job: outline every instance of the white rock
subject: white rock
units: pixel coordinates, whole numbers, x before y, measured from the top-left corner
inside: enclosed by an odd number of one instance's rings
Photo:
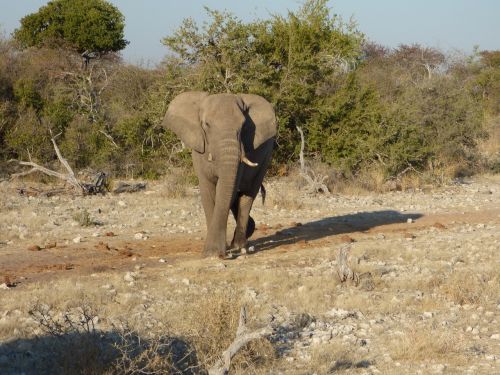
[[[1,285],[0,283],[0,289],[7,290],[11,289],[7,286],[7,285],[6,283],[2,283]]]
[[[432,318],[434,314],[433,312],[424,312],[423,315],[423,317],[429,319],[427,318]]]
[[[119,202],[118,200],[118,205],[122,207],[125,207],[126,205],[126,203],[125,202],[120,200]]]
[[[135,239],[139,240],[143,239],[144,236],[142,232],[137,232],[139,233],[135,233],[134,236]]]
[[[159,261],[161,263],[166,263],[166,260],[162,258],[160,258]]]
[[[435,373],[442,373],[446,368],[447,367],[443,364],[435,364],[437,365],[432,365],[431,368],[434,374]]]
[[[499,340],[500,340],[500,334],[497,333],[492,335],[491,334],[490,339]]]
[[[413,219],[412,218],[408,218],[407,221],[407,223],[411,224],[412,222],[413,224]]]
[[[186,278],[183,278],[182,281],[182,283],[188,286],[189,284],[190,286],[190,280]]]
[[[124,280],[128,282],[132,282],[136,280],[137,274],[134,272],[126,272],[126,274],[124,276]]]
[[[72,242],[73,241],[75,243],[80,243],[82,239],[82,238],[79,234],[77,237],[73,238]]]

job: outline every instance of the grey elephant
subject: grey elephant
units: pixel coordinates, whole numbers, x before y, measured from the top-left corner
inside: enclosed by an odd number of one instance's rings
[[[218,94],[210,95],[204,92],[186,92],[179,95],[172,100],[163,121],[162,125],[175,133],[192,152],[193,165],[198,176],[202,203],[206,217],[207,233],[203,255],[224,257],[226,253],[226,237],[228,216],[230,209],[236,221],[236,227],[230,248],[241,249],[247,247],[247,240],[255,231],[255,221],[249,216],[252,205],[261,187],[264,176],[270,163],[277,130],[276,119],[272,105],[260,96],[248,94]]]

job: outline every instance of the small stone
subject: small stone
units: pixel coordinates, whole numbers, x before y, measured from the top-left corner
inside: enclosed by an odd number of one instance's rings
[[[40,246],[36,245],[33,245],[27,248],[29,249],[27,250],[32,251],[38,251],[42,250]]]
[[[127,272],[124,276],[124,280],[128,282],[132,282],[135,281],[137,274],[133,272]]]
[[[307,289],[306,288],[303,284],[302,286],[299,286],[297,290],[299,291],[297,292],[303,292]]]
[[[428,319],[433,317],[434,313],[432,312],[424,312],[423,315],[424,318]]]
[[[500,334],[498,333],[492,335],[491,334],[490,339],[496,340],[500,340]]]
[[[186,278],[183,278],[182,281],[182,283],[186,285],[187,286],[191,285],[190,284],[190,280]]]
[[[160,258],[159,261],[161,263],[166,263],[166,260],[162,258]]]
[[[0,283],[0,289],[3,290],[8,290],[10,289],[7,285],[6,283],[2,283],[1,285]]]
[[[442,373],[446,368],[447,367],[443,364],[436,364],[431,367],[434,374],[435,373]]]
[[[126,203],[125,202],[120,200],[119,202],[118,200],[118,205],[122,207],[125,207],[126,205]]]
[[[135,233],[134,236],[135,239],[139,240],[143,239],[144,236],[142,232],[137,232],[139,233]]]
[[[407,224],[408,223],[410,224],[414,222],[412,218],[408,218],[407,220]]]
[[[254,253],[255,251],[255,247],[254,246],[250,246],[248,249],[248,253]]]
[[[80,243],[82,239],[82,237],[80,236],[78,236],[76,237],[72,240],[74,243]]]

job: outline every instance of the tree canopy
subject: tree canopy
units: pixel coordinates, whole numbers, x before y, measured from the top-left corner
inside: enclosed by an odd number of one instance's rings
[[[124,16],[116,7],[104,0],[54,0],[39,9],[36,13],[30,14],[21,19],[21,27],[15,30],[13,36],[23,47],[59,47],[63,45],[80,53],[87,51],[103,53],[116,52],[125,48],[128,43],[124,38]]]

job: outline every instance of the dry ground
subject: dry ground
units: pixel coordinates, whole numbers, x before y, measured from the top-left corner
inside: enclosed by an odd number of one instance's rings
[[[236,362],[235,373],[340,374],[417,374],[446,373],[491,374],[500,372],[500,178],[488,176],[430,191],[394,192],[383,194],[307,196],[286,179],[267,182],[268,198],[265,207],[257,201],[252,213],[259,227],[251,242],[257,252],[231,260],[201,259],[200,254],[206,229],[197,191],[191,189],[174,199],[168,181],[150,185],[145,192],[126,195],[82,198],[67,196],[44,198],[19,196],[14,183],[0,182],[0,337],[0,374],[79,372],[89,354],[78,345],[55,350],[56,333],[47,334],[36,312],[47,311],[64,326],[65,313],[91,306],[94,329],[111,342],[114,333],[123,333],[124,324],[144,340],[152,340],[164,335],[181,339],[185,346],[194,348],[198,357],[191,362],[209,364],[232,339],[240,306],[245,303],[250,309],[250,326],[258,327],[272,323],[276,330],[268,340],[254,344]],[[351,267],[361,275],[360,283],[340,284],[336,271],[338,248],[349,242]],[[86,373],[109,372],[109,368],[98,368]],[[106,361],[93,351],[91,358]]]

